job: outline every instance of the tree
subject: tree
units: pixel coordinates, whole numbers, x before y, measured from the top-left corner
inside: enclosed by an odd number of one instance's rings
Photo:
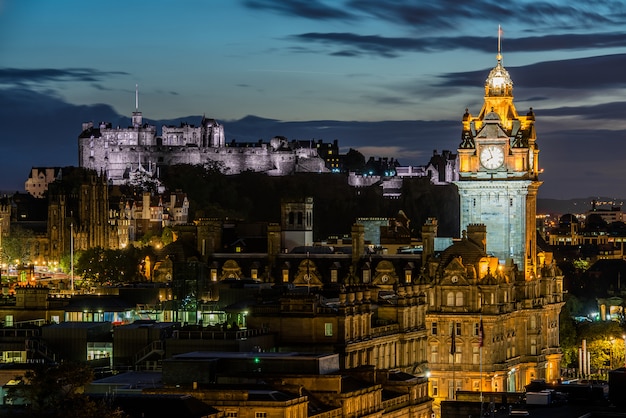
[[[11,404],[22,404],[26,405],[29,417],[68,418],[121,418],[125,416],[122,411],[114,409],[104,402],[96,402],[83,393],[84,387],[93,380],[93,372],[88,366],[69,363],[63,363],[52,366],[39,365],[14,379],[20,383],[9,388],[7,394],[7,401]]]
[[[596,322],[579,324],[577,328],[577,341],[580,345],[583,339],[587,341],[587,346],[591,359],[591,368],[597,370],[607,369],[618,364],[624,364],[624,344],[623,339],[624,331],[618,323],[614,321],[598,321]]]
[[[126,283],[136,281],[141,281],[145,277],[140,270],[142,263],[147,255],[151,255],[151,248],[139,249],[131,245],[124,249],[117,250],[94,247],[82,252],[75,265],[75,274],[90,285],[97,286],[108,284]]]
[[[72,265],[71,254],[66,252],[59,261],[59,268],[68,275],[71,271]],[[73,256],[74,260],[73,261],[74,267],[76,266],[83,252],[84,251],[74,251]]]
[[[559,340],[563,355],[562,356],[561,363],[562,367],[569,368],[575,367],[578,360],[578,351],[577,332],[573,318],[570,310],[570,306],[577,303],[576,297],[570,296],[560,312]]]
[[[161,235],[161,239],[162,243],[164,246],[169,244],[173,242],[173,233],[170,227],[164,227]]]
[[[29,264],[31,260],[31,251],[36,240],[34,232],[32,230],[24,228],[18,225],[11,228],[11,232],[10,235],[2,239],[2,254],[0,254],[0,260],[5,260],[11,263],[17,260],[17,262],[23,265]]]

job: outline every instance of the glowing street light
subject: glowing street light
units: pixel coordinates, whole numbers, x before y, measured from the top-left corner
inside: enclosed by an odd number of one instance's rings
[[[624,342],[624,347],[623,345],[624,351],[624,368],[626,368],[626,335],[625,333],[622,337]]]

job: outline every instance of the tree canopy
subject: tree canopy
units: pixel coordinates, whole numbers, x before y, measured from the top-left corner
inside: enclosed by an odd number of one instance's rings
[[[122,412],[112,408],[104,402],[94,401],[82,392],[84,387],[93,380],[93,373],[91,369],[84,365],[69,363],[62,363],[54,366],[37,365],[31,370],[25,372],[23,376],[16,376],[17,384],[9,387],[7,395],[8,403],[16,405],[25,405],[29,417],[66,418],[121,418],[127,416]]]

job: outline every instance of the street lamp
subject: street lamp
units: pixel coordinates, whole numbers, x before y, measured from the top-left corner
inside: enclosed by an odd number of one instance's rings
[[[622,337],[624,342],[623,348],[624,356],[624,368],[626,368],[626,335],[625,333]]]

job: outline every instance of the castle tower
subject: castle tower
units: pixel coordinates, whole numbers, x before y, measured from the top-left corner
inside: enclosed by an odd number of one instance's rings
[[[478,116],[474,118],[467,110],[463,118],[462,141],[458,149],[460,165],[459,180],[455,182],[460,193],[460,226],[462,230],[471,224],[485,224],[487,231],[487,252],[496,255],[502,265],[512,260],[528,278],[536,273],[536,254],[535,225],[537,192],[541,183],[538,178],[538,151],[532,108],[525,117],[518,114],[513,103],[513,83],[508,72],[502,65],[502,56],[498,47],[497,62],[485,82],[484,104]]]
[[[281,200],[281,216],[282,238],[282,244],[283,248],[289,251],[298,246],[313,246],[313,197],[305,197],[307,198],[294,200],[286,199]]]

